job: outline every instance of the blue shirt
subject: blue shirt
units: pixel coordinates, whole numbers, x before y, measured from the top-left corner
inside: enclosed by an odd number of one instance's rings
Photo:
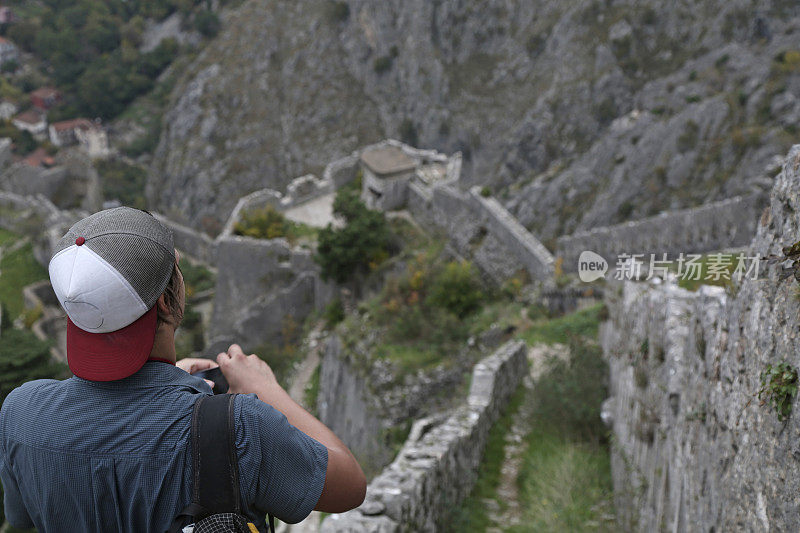
[[[126,379],[110,382],[94,382],[75,377],[62,381],[40,380],[29,382],[11,392],[0,409],[0,474],[5,495],[5,513],[8,521],[18,527],[36,527],[40,533],[106,531],[163,533],[191,499],[192,471],[190,428],[193,406],[199,394],[210,394],[210,387],[201,379],[171,365],[148,361],[140,371]],[[263,528],[267,511],[285,522],[296,523],[305,518],[317,503],[324,485],[328,456],[325,447],[290,424],[284,415],[251,394],[237,396],[234,405],[241,494],[246,513],[257,526]]]

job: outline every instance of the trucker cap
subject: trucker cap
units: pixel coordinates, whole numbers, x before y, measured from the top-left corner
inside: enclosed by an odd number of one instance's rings
[[[130,376],[142,367],[152,351],[157,323],[157,301],[169,282],[175,261],[172,232],[147,212],[127,207],[118,207],[96,213],[75,223],[59,241],[49,264],[50,280],[59,302],[67,315],[67,357],[69,368],[76,376],[93,381],[112,381]]]

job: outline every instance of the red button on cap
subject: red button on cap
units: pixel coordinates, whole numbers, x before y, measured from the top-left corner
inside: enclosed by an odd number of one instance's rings
[[[76,242],[76,245],[80,246],[84,244],[85,242],[85,238],[83,237],[78,237],[75,242]]]

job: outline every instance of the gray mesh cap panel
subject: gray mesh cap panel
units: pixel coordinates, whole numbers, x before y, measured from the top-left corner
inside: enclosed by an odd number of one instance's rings
[[[149,308],[153,306],[168,284],[175,260],[172,232],[152,216],[145,212],[127,207],[119,207],[96,213],[79,221],[68,230],[58,243],[54,251],[54,255],[66,248],[73,245],[78,237],[83,237],[86,245],[111,265],[127,280]]]

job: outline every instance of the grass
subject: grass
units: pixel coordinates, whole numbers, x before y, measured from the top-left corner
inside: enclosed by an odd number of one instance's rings
[[[310,380],[303,392],[303,403],[306,408],[312,415],[317,416],[317,401],[320,389],[321,369],[321,363],[314,371]]]
[[[683,275],[678,277],[678,286],[691,291],[696,291],[703,285],[711,285],[724,287],[728,287],[732,286],[733,274],[737,266],[738,259],[736,255],[732,254],[708,254],[700,257],[696,262],[699,266],[696,271],[684,264]]]
[[[47,278],[46,270],[36,261],[33,254],[32,245],[28,243],[17,250],[9,253],[4,253],[0,262],[0,301],[12,320],[22,313],[24,306],[22,287]],[[9,236],[0,234],[0,239],[9,239]]]
[[[503,510],[507,504],[497,494],[504,457],[505,436],[510,429],[513,418],[522,406],[527,406],[531,430],[525,438],[521,464],[517,478],[520,508],[520,526],[505,528],[513,533],[549,531],[614,531],[610,461],[606,430],[600,419],[600,405],[607,395],[606,382],[607,368],[593,339],[604,313],[602,304],[557,318],[538,320],[522,335],[530,342],[569,342],[571,356],[566,359],[554,358],[547,362],[546,370],[532,389],[518,388],[501,418],[490,431],[483,461],[478,472],[478,478],[472,493],[453,513],[447,530],[486,530],[491,524],[484,501],[493,498]]]
[[[444,361],[443,354],[434,347],[426,345],[425,343],[413,343],[409,344],[383,344],[374,351],[379,358],[388,358],[397,364],[402,372],[409,373],[419,370],[424,370],[440,364]]]
[[[482,462],[478,470],[478,476],[475,486],[467,499],[453,511],[445,531],[483,531],[491,525],[483,500],[491,498],[496,500],[501,507],[505,504],[497,498],[497,490],[501,477],[501,470],[505,457],[505,436],[511,428],[514,416],[521,405],[525,396],[525,389],[521,384],[512,396],[503,414],[490,430]]]
[[[604,304],[597,304],[564,316],[552,319],[541,319],[533,322],[531,326],[521,333],[521,337],[527,344],[532,345],[538,343],[552,344],[557,343],[567,344],[572,336],[596,337],[598,328],[604,309]]]
[[[0,228],[0,246],[5,246],[12,243],[17,240],[19,236],[11,232],[4,229]]]
[[[614,531],[613,525],[604,520],[604,515],[613,515],[610,497],[612,491],[609,453],[607,449],[563,439],[545,427],[539,427],[528,438],[528,447],[525,453],[520,480],[520,496],[524,503],[521,522],[526,525],[510,528],[512,532],[539,531]]]
[[[517,480],[519,489],[523,527],[513,528],[514,532],[531,531],[613,531],[613,509],[611,501],[612,492],[607,431],[600,418],[600,407],[607,394],[607,367],[602,358],[600,348],[583,337],[573,337],[570,343],[570,356],[567,360],[555,358],[547,362],[547,370],[539,379],[526,400],[531,404],[531,430],[526,439],[527,446]]]

